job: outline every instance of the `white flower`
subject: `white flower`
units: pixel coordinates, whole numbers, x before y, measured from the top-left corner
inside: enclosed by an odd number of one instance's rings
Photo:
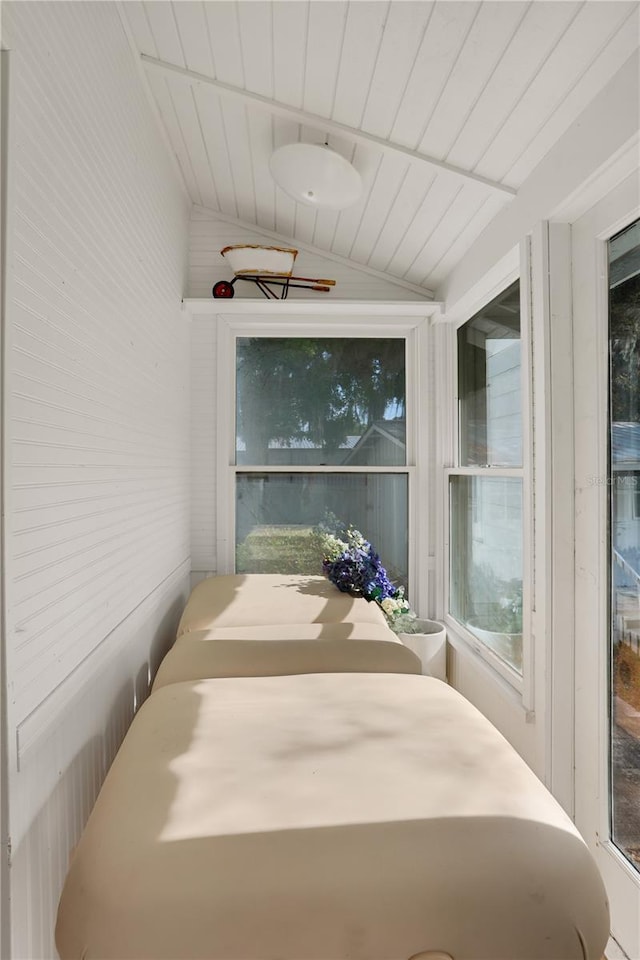
[[[354,528],[350,528],[348,531],[348,537],[350,545],[355,548],[363,548],[367,542],[360,531]]]
[[[323,550],[324,558],[328,561],[332,562],[338,559],[338,557],[348,549],[348,545],[333,535],[327,535],[324,539]]]

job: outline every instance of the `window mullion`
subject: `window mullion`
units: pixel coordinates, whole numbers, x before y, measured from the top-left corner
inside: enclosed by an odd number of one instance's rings
[[[496,467],[488,465],[483,466],[465,467],[457,467],[445,468],[445,474],[448,476],[454,475],[461,476],[476,476],[480,477],[484,476],[501,477],[510,478],[508,477],[522,478],[525,470],[521,467]]]

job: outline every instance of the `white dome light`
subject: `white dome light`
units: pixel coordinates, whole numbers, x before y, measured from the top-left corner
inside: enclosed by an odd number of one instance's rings
[[[305,143],[293,143],[281,147],[274,152],[270,160],[270,169],[275,182],[294,200],[313,207],[340,210],[352,205],[359,199],[362,191],[362,181],[359,173],[344,157],[326,145]]]

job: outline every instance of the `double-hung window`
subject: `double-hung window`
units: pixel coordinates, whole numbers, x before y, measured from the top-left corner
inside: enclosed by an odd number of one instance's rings
[[[231,361],[226,374],[233,402],[226,489],[220,491],[219,530],[225,530],[226,560],[221,557],[221,566],[241,572],[319,574],[321,561],[318,532],[353,526],[373,543],[394,582],[409,587],[409,524],[413,470],[414,405],[410,400],[415,389],[415,330],[396,324],[377,325],[371,321],[341,329],[337,324],[324,326],[299,324],[258,329],[240,322],[231,326],[226,354]]]
[[[449,616],[463,628],[464,635],[509,679],[518,685],[523,665],[523,554],[524,515],[523,504],[523,356],[521,330],[520,285],[518,280],[457,329],[457,466],[448,471],[449,519]]]

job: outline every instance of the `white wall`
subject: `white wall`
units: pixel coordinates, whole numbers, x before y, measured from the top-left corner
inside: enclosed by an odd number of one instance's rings
[[[639,55],[636,49],[609,82],[554,145],[518,191],[518,196],[494,218],[436,291],[436,299],[445,301],[448,315],[460,319],[474,306],[474,289],[495,267],[540,221],[553,218],[571,222],[637,166],[640,87],[637,82],[640,68]]]
[[[8,280],[6,315],[6,622],[13,957],[54,957],[52,934],[57,898],[68,860],[107,768],[171,636],[189,583],[189,330],[179,310],[185,287],[188,205],[145,97],[116,3],[10,3],[2,3],[3,45],[12,51]]]
[[[192,411],[191,434],[191,556],[194,583],[206,576],[217,572],[216,503],[217,462],[216,458],[219,410],[218,412],[216,375],[217,367],[217,327],[214,317],[193,317],[191,331],[192,353],[190,378]]]
[[[213,283],[220,279],[233,279],[233,274],[219,251],[226,246],[236,244],[253,244],[299,248],[299,252],[295,262],[295,276],[334,279],[337,285],[327,294],[301,288],[289,290],[289,299],[309,299],[321,304],[332,299],[347,300],[419,301],[427,298],[427,290],[423,295],[366,267],[351,266],[341,259],[331,255],[323,255],[318,251],[259,228],[249,228],[204,207],[194,206],[191,218],[189,245],[189,298],[211,297]],[[263,299],[263,295],[253,283],[238,280],[235,285],[235,297]]]

